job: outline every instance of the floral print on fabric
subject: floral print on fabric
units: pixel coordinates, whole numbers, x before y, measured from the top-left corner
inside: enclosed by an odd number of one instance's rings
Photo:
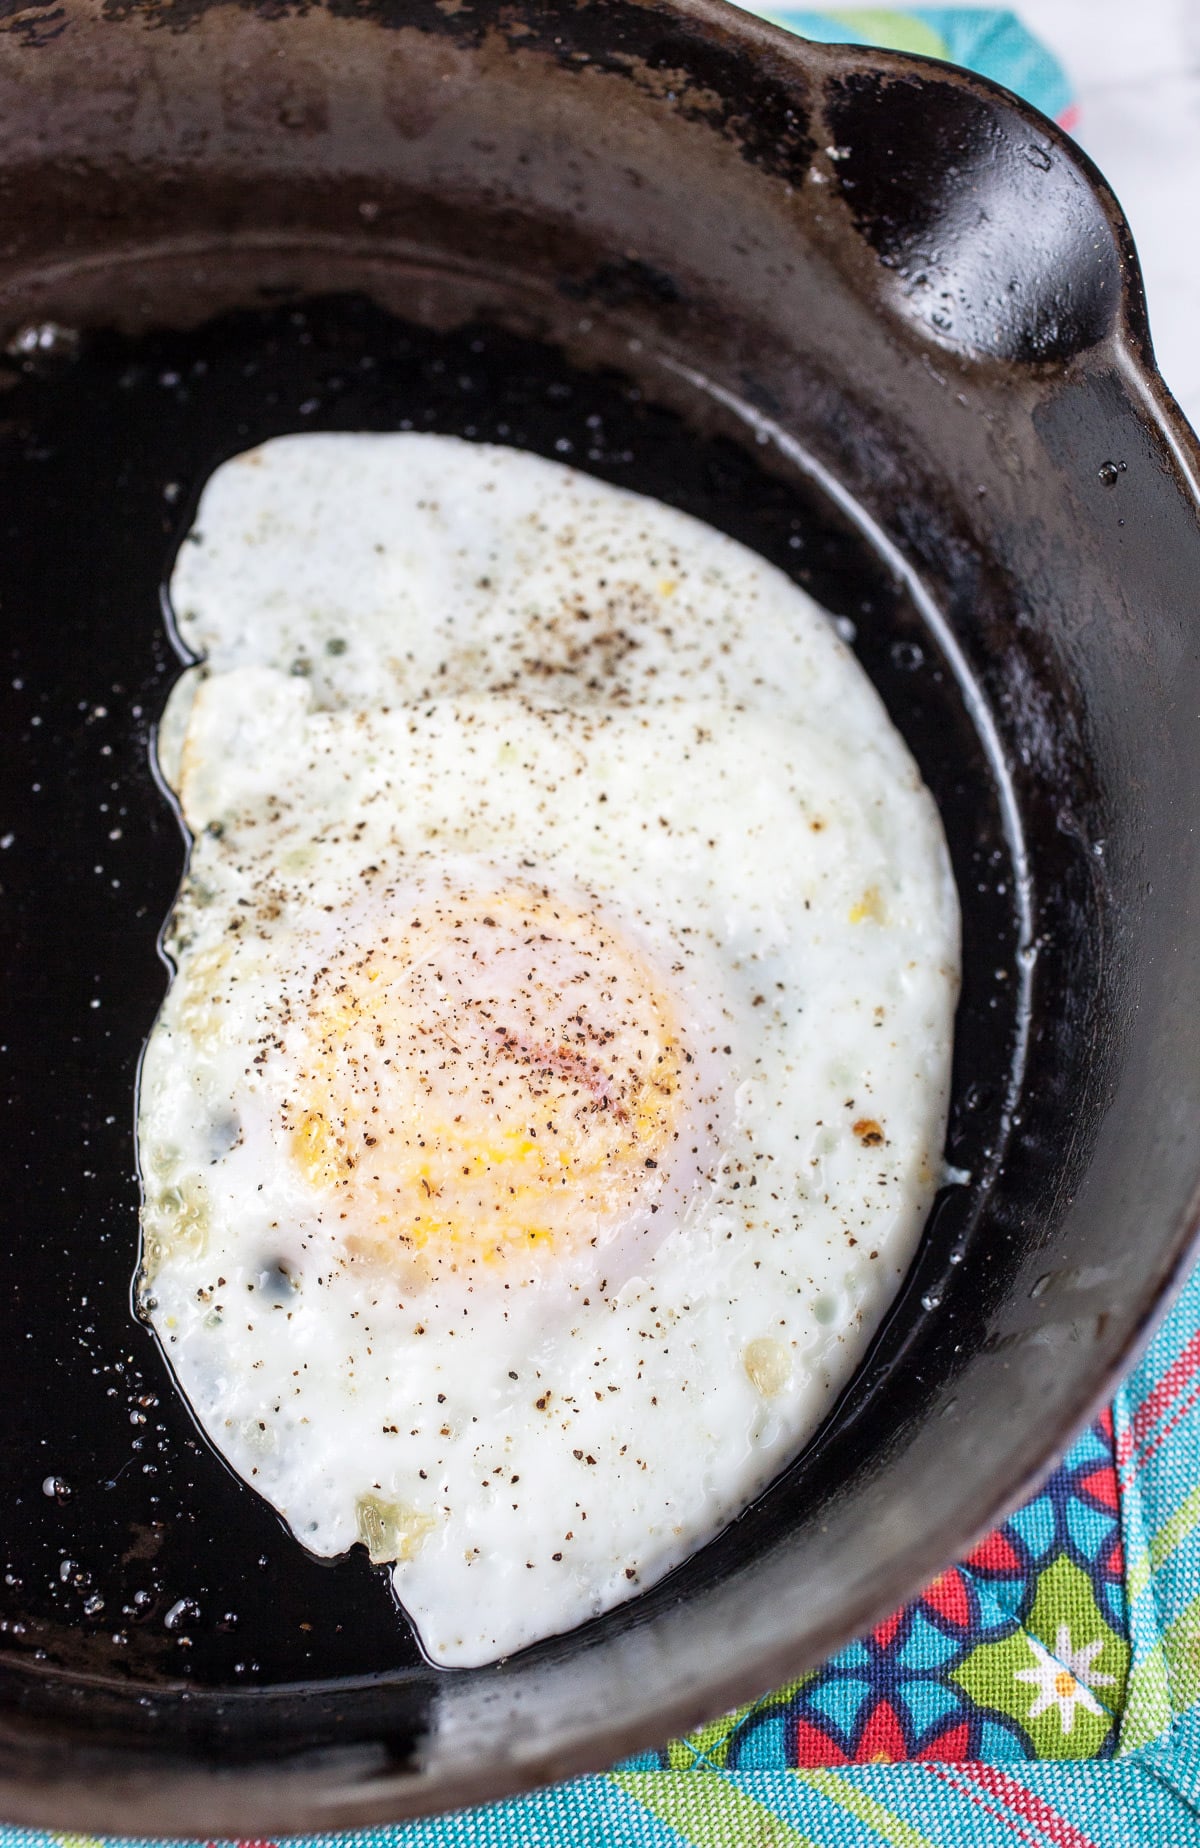
[[[1108,1412],[1091,1427],[1041,1491],[961,1562],[940,1575],[919,1598],[804,1678],[628,1765],[627,1769],[775,1770],[878,1762],[1096,1758],[1112,1755],[1129,1661],[1112,1419]]]

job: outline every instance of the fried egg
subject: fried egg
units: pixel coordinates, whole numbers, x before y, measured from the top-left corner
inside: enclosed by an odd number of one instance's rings
[[[911,1260],[941,1172],[959,961],[958,905],[939,817],[906,748],[830,619],[782,573],[693,518],[525,453],[426,435],[283,437],[222,465],[208,483],[170,585],[179,633],[193,656],[164,713],[157,751],[190,837],[189,867],[164,937],[174,976],[143,1056],[137,1129],[143,1198],[139,1299],[178,1383],[217,1450],[313,1553],[335,1557],[358,1543],[383,1565],[432,1662],[484,1664],[600,1614],[662,1577],[739,1512],[804,1444],[854,1370]]]

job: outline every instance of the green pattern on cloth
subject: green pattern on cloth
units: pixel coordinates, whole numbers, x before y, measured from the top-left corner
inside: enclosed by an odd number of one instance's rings
[[[671,1771],[722,1770],[728,1768],[731,1749],[740,1734],[761,1716],[776,1710],[786,1710],[813,1677],[808,1674],[767,1695],[750,1702],[672,1742],[666,1748],[667,1765]]]
[[[827,7],[819,9],[817,17],[831,28],[844,30],[855,43],[870,43],[896,50],[943,59],[952,58],[951,48],[945,36],[926,19],[910,12],[887,8],[845,8]],[[798,14],[796,9],[755,9],[774,22],[813,37],[813,20],[807,15]],[[820,31],[822,39],[833,34]]]
[[[1106,1620],[1099,1607],[1087,1574],[1061,1554],[1040,1576],[1029,1618],[998,1642],[980,1643],[954,1673],[977,1704],[998,1710],[1022,1725],[1040,1759],[1078,1759],[1098,1756],[1120,1714],[1128,1667],[1129,1647]]]

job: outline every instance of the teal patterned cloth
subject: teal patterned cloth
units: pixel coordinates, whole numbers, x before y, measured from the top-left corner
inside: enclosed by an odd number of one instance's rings
[[[872,44],[946,60],[970,68],[1018,93],[1048,116],[1069,128],[1076,119],[1071,87],[1059,62],[1011,11],[981,7],[895,9],[859,6],[818,8],[774,7],[754,4],[749,9],[808,38],[824,42]]]
[[[674,1743],[610,1771],[516,1801],[411,1825],[321,1841],[359,1848],[856,1848],[1200,1848],[1200,1272],[1196,1273],[1109,1412],[1086,1432],[1040,1494],[908,1606],[817,1670]],[[881,44],[969,65],[1022,94],[1048,115],[1071,124],[1071,94],[1061,67],[1010,12],[981,8],[760,8],[764,15],[815,39]],[[80,1839],[0,1829],[0,1848],[80,1847]]]

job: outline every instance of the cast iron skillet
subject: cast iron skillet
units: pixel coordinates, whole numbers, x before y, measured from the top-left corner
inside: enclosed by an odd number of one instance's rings
[[[1196,1208],[1200,935],[1192,828],[1200,797],[1196,445],[1154,372],[1130,235],[1109,191],[1060,133],[995,87],[927,62],[798,43],[711,0],[517,0],[501,8],[358,0],[292,9],[273,0],[54,0],[6,7],[0,35],[0,314],[9,355],[0,402],[0,610],[3,622],[6,1128],[0,1810],[11,1821],[131,1833],[258,1834],[342,1827],[470,1802],[613,1760],[798,1672],[899,1601],[1028,1490],[1133,1353],[1187,1252]],[[795,571],[841,617],[942,804],[964,902],[967,944],[949,1157],[971,1176],[940,1194],[914,1275],[864,1369],[816,1443],[745,1516],[663,1585],[589,1627],[487,1670],[440,1673],[426,1666],[365,1558],[322,1566],[304,1556],[196,1434],[127,1295],[136,1255],[132,1103],[139,1049],[164,987],[154,939],[180,872],[183,842],[148,768],[148,734],[176,671],[159,595],[200,482],[221,457],[284,428],[408,426],[522,443],[691,508]]]

